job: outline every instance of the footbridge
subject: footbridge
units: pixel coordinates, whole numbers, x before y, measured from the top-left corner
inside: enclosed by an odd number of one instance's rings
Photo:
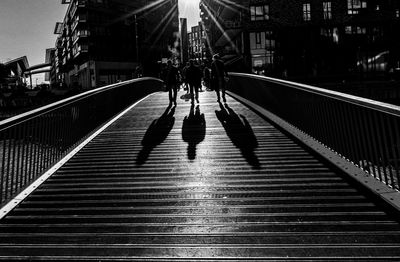
[[[200,92],[200,103],[192,104],[186,100],[183,91],[177,106],[171,106],[160,79],[144,78],[116,84],[87,92],[4,121],[0,123],[0,200],[2,207],[0,217],[0,260],[59,261],[307,261],[400,261],[399,187],[400,135],[400,108],[378,102],[282,80],[231,72],[226,103],[218,103],[213,92]]]

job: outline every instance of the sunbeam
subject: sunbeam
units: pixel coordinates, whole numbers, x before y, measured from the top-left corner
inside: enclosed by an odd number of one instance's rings
[[[156,33],[159,33],[157,40],[165,31],[166,26],[171,22],[174,17],[176,10],[177,12],[176,8],[173,8],[168,11],[163,18],[152,31],[145,41],[149,41]],[[161,26],[164,26],[163,30],[162,30],[160,34],[159,30]]]
[[[150,48],[152,49],[161,38],[164,34],[169,25],[172,21],[173,20],[175,15],[178,10],[176,6],[175,8],[171,9],[169,17],[168,16],[164,17],[168,19],[163,23],[161,21],[157,27],[159,29],[162,24],[163,26],[159,32],[158,33],[157,37],[153,42],[153,43]]]
[[[241,9],[245,11],[247,11],[247,8],[243,5],[241,5],[230,0],[215,0],[215,1],[228,8],[234,11],[237,11],[237,9]],[[235,7],[232,7],[233,6]]]
[[[206,42],[207,42],[207,46],[210,52],[210,53],[212,57],[215,53],[212,47],[211,42],[208,35],[209,34],[205,34]],[[204,29],[205,27],[203,20],[202,22],[201,20],[201,25]]]
[[[113,21],[112,22],[112,23],[119,22],[119,21],[127,19],[135,15],[139,14],[143,12],[147,12],[148,13],[156,10],[160,8],[169,2],[169,0],[155,0],[157,1],[148,4],[140,8],[134,10],[124,15]]]
[[[240,53],[239,49],[237,47],[229,36],[220,23],[214,15],[206,4],[203,5],[205,10],[209,16],[213,21],[217,27],[220,32],[224,34],[223,35],[228,41],[234,49],[235,49],[236,53]]]

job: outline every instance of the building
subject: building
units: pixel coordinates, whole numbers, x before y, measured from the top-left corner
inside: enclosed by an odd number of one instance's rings
[[[190,33],[188,33],[189,47],[189,58],[201,62],[207,57],[206,50],[206,41],[204,28],[201,22],[196,26],[193,26]]]
[[[348,76],[353,77],[380,76],[388,74],[400,67],[399,43],[400,1],[390,0],[284,0],[234,0],[222,3],[218,1],[201,0],[202,18],[209,39],[214,52],[219,53],[227,60],[231,59],[232,67],[240,70],[282,77],[324,77],[328,78]]]
[[[13,89],[17,87],[25,87],[27,83],[26,78],[25,72],[29,66],[28,60],[26,56],[24,56],[5,62],[4,64],[0,64],[0,89]]]
[[[188,62],[189,58],[189,44],[188,40],[187,23],[187,18],[180,18],[181,30],[180,29],[181,43],[181,64],[185,64]]]
[[[47,48],[45,52],[45,64],[49,64],[50,66],[49,71],[47,72],[45,72],[45,78],[44,80],[49,82],[51,86],[52,85],[55,85],[53,84],[57,82],[55,71],[55,67],[53,67],[53,63],[55,60],[56,49],[54,48]]]
[[[206,48],[209,50],[207,57],[209,58],[214,54],[219,54],[228,66],[230,70],[243,71],[245,59],[244,58],[246,51],[244,47],[244,40],[246,37],[246,32],[244,26],[244,16],[248,10],[248,0],[241,1],[239,0],[233,0],[228,2],[231,4],[216,1],[202,0],[200,4],[202,22],[205,32],[206,45],[210,47]]]
[[[54,32],[59,35],[56,41],[56,50],[53,62],[54,66],[53,72],[59,84],[90,89],[134,78],[136,69],[141,66],[146,75],[157,75],[159,70],[158,61],[173,56],[178,36],[179,29],[178,10],[177,0],[160,1],[152,0],[63,0],[63,3],[69,5],[63,22],[57,23]]]

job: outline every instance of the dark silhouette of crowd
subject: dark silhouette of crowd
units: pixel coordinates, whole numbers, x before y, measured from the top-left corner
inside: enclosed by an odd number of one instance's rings
[[[216,93],[218,103],[221,99],[226,103],[225,90],[226,82],[229,80],[227,72],[225,68],[224,62],[220,59],[219,55],[214,55],[211,63],[206,62],[200,65],[195,60],[191,60],[180,68],[174,66],[172,61],[168,60],[167,64],[162,67],[161,76],[165,83],[166,89],[169,93],[169,98],[170,104],[177,105],[177,93],[182,86],[187,93],[186,97],[193,105],[195,102],[200,103],[199,98],[199,93],[203,91],[202,86],[208,91],[214,90]]]

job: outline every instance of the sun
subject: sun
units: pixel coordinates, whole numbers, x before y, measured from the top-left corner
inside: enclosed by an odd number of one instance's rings
[[[193,26],[197,25],[200,20],[200,10],[199,8],[200,0],[178,0],[179,2],[179,9],[180,17],[187,18],[188,20],[188,27],[190,28]]]
[[[178,0],[180,3],[180,5],[193,7],[198,7],[200,2],[200,0]]]
[[[199,4],[200,0],[178,0],[186,4],[195,5]]]

